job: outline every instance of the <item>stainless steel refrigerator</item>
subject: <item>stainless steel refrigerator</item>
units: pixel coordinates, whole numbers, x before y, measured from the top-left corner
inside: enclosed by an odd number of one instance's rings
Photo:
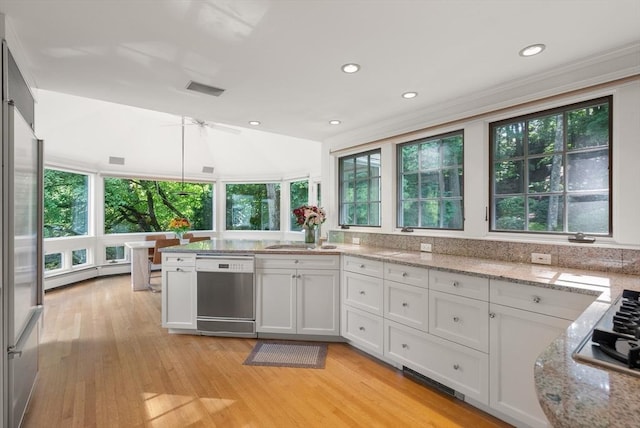
[[[2,333],[3,358],[2,365],[2,427],[16,427],[20,425],[37,377],[39,336],[43,306],[42,207],[42,190],[43,158],[42,141],[37,139],[29,122],[25,120],[15,102],[11,100],[11,93],[7,87],[8,49],[3,42],[2,67],[3,71],[2,124],[2,175],[0,181],[0,199],[3,207],[0,216],[1,257]]]

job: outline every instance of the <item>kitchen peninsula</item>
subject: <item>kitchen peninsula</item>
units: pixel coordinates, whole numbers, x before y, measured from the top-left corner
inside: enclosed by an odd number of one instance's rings
[[[507,410],[503,400],[509,400],[509,379],[501,379],[500,370],[505,369],[503,377],[508,378],[519,362],[501,360],[498,356],[527,351],[500,348],[500,322],[515,319],[513,314],[528,316],[537,311],[535,320],[562,320],[553,328],[561,335],[552,334],[522,372],[524,378],[535,384],[538,402],[552,426],[606,426],[615,427],[638,426],[640,377],[630,375],[574,360],[573,352],[623,289],[640,290],[640,280],[638,276],[496,261],[485,259],[382,248],[338,244],[329,248],[309,248],[298,242],[227,240],[214,240],[163,249],[163,254],[193,259],[200,254],[231,256],[247,255],[259,258],[274,256],[293,262],[299,258],[323,257],[340,259],[342,305],[340,309],[340,336],[364,351],[399,368],[407,367],[463,393],[469,403],[514,423],[543,426],[546,421],[525,405],[519,410]],[[437,318],[450,306],[470,308],[469,316],[475,313],[490,314],[470,324],[487,326],[469,341],[469,337],[454,333],[464,332],[460,316]],[[456,358],[467,351],[465,362],[441,367],[435,362],[420,360],[424,355],[411,355],[412,348],[436,351]],[[425,319],[424,328],[415,323],[411,306],[421,299],[407,300],[421,292],[425,296],[423,313],[415,317]],[[378,291],[366,284],[378,284],[380,295],[369,301],[361,299]],[[163,296],[163,318],[167,306],[172,304],[170,293]],[[467,362],[470,371],[479,370],[476,376],[462,370]],[[533,297],[533,302],[519,301],[520,295]],[[399,295],[408,298],[395,305],[394,298]],[[368,336],[372,329],[380,332],[379,336]],[[402,310],[405,321],[394,315]],[[527,342],[535,341],[536,336],[525,337]],[[516,381],[518,389],[525,389],[522,382]],[[359,322],[354,330],[349,329],[352,322]],[[358,284],[358,289],[349,290],[350,284]],[[526,318],[524,326],[534,322]],[[166,286],[163,273],[163,292]]]

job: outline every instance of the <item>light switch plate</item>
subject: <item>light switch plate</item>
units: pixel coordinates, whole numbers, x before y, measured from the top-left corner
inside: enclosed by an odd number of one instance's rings
[[[421,243],[420,246],[420,251],[425,252],[431,252],[432,250],[432,244],[426,243]]]
[[[538,253],[531,253],[531,263],[549,265],[551,264],[551,256],[550,254]]]

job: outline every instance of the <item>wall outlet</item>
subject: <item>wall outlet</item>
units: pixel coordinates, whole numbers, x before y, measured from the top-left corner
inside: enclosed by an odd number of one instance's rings
[[[355,237],[353,238],[352,239],[352,244],[357,245],[361,244],[360,243],[360,238]]]
[[[551,256],[550,254],[538,253],[531,253],[531,263],[550,265],[551,263]]]
[[[431,252],[432,250],[432,244],[426,243],[421,243],[420,246],[420,251],[425,252]]]

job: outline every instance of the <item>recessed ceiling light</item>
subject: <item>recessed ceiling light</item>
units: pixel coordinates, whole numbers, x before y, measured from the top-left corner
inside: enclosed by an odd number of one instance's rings
[[[341,124],[341,121],[339,120],[331,120],[330,119],[329,124],[333,125],[337,125]]]
[[[259,121],[249,121],[248,123],[252,126],[258,126],[262,123]]]
[[[402,97],[406,99],[409,99],[417,97],[418,93],[416,92],[406,92],[402,94]]]
[[[546,47],[544,44],[535,44],[528,46],[519,51],[519,55],[524,57],[528,57],[536,55],[542,52]]]
[[[348,64],[344,64],[341,68],[343,72],[351,74],[351,73],[355,73],[360,70],[360,65],[353,63],[346,63]]]

